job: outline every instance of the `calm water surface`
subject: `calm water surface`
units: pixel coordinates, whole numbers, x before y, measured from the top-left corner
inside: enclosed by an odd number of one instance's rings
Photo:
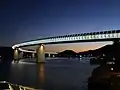
[[[35,59],[25,59],[21,60],[18,64],[16,63],[6,64],[2,65],[1,63],[0,68],[0,80],[5,80],[9,82],[19,84],[25,86],[33,87],[38,89],[49,90],[87,90],[87,81],[88,77],[90,77],[92,70],[97,66],[91,66],[87,60],[81,61],[83,60],[75,59],[65,59],[55,58],[53,59],[46,59],[46,62],[43,64],[37,64],[35,63]]]

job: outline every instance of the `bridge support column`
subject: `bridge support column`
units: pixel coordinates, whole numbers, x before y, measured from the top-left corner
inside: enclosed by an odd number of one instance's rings
[[[32,53],[32,58],[35,58],[35,53]]]
[[[18,48],[14,49],[14,61],[18,61],[18,49],[16,49]]]
[[[42,63],[45,62],[45,48],[43,44],[41,44],[37,49],[37,57],[36,60],[37,58],[36,62],[38,63]]]
[[[51,57],[51,54],[49,52],[48,57]]]
[[[18,55],[19,60],[20,59],[23,59],[23,52],[20,52]]]

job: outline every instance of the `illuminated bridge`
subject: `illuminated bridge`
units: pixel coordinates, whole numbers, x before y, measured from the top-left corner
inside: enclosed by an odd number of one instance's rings
[[[36,50],[37,51],[33,51],[37,53],[37,61],[40,62],[44,62],[45,55],[43,54],[45,54],[44,45],[48,44],[52,44],[67,43],[73,43],[80,42],[78,43],[83,42],[91,42],[106,41],[112,41],[119,40],[120,38],[120,30],[112,30],[110,31],[104,31],[98,32],[84,33],[76,34],[66,35],[60,36],[48,37],[35,40],[28,41],[14,45],[12,48],[15,50],[14,55],[14,59],[17,60],[18,58],[18,48],[20,51],[20,48],[28,46],[40,45],[39,46]]]

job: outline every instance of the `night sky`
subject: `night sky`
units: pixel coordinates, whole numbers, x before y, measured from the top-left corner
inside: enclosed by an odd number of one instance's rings
[[[88,32],[98,31],[115,29],[119,29],[120,27],[120,1],[118,0],[0,0],[0,46],[11,46],[14,44],[28,40],[41,38],[42,37],[70,34]],[[105,42],[101,43],[89,43],[62,45],[52,45],[47,47],[47,51],[60,51],[65,49],[66,48],[73,49],[76,51],[83,51],[89,49],[97,48],[102,46],[103,45],[110,43],[111,42]]]

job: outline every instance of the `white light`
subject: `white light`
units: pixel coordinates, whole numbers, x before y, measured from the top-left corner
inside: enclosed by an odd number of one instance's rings
[[[99,35],[96,35],[96,38],[99,39]]]
[[[118,33],[118,38],[120,38],[120,33]]]
[[[89,35],[88,38],[91,39],[91,35]]]
[[[106,34],[106,38],[109,38],[109,34]]]
[[[105,56],[105,54],[102,55]]]
[[[82,36],[79,36],[79,40],[82,40]]]
[[[67,37],[68,42],[69,41],[69,37]]]
[[[112,71],[113,71],[113,68],[109,69]]]
[[[105,36],[106,35],[102,34],[102,38],[105,38]]]
[[[79,56],[82,57],[82,55]]]
[[[113,57],[114,62],[115,60],[115,58]]]
[[[118,37],[116,32],[114,35],[115,39],[116,38]]]
[[[107,62],[107,64],[115,64],[115,62]]]
[[[74,40],[76,40],[76,37],[74,35]]]
[[[82,40],[84,40],[84,36],[82,36]]]
[[[20,51],[25,52],[29,52],[36,53],[36,51],[25,50],[20,48],[18,48]]]
[[[93,36],[92,34],[91,39],[94,39],[94,35]]]
[[[108,34],[110,35],[110,38],[112,38],[112,34]]]
[[[96,35],[94,35],[94,39],[96,39]]]

